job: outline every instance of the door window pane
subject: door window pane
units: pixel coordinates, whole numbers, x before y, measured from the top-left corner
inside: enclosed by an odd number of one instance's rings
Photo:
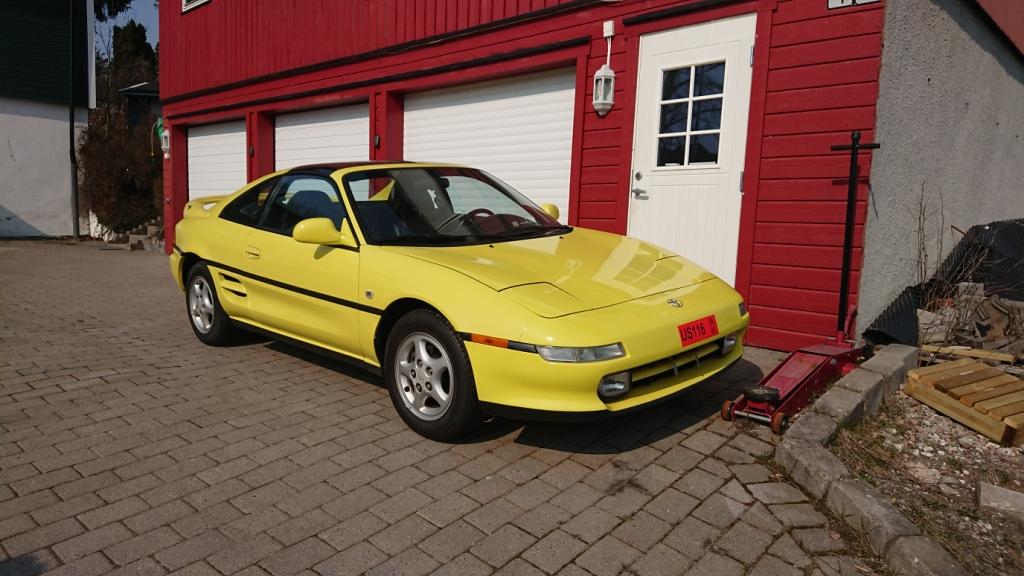
[[[345,211],[332,183],[325,178],[313,176],[298,176],[285,182],[272,199],[263,221],[263,227],[268,230],[290,236],[294,227],[300,221],[311,218],[324,217],[329,219],[340,232],[341,221],[345,216]]]
[[[248,226],[255,226],[258,222],[263,208],[270,194],[278,182],[279,178],[272,178],[245,192],[233,201],[221,211],[220,217],[236,223]]]
[[[662,100],[670,100],[688,98],[690,94],[690,87],[691,67],[686,67],[673,70],[667,70],[663,72]]]
[[[719,134],[703,134],[691,136],[689,159],[689,164],[717,163],[718,158]]]
[[[701,65],[696,67],[694,86],[694,96],[699,96],[719,94],[723,92],[724,83],[725,65],[724,61],[719,63]]]
[[[692,120],[691,131],[717,130],[721,128],[722,98],[716,98],[707,100],[700,100],[693,102],[693,116]]]
[[[680,104],[667,104],[661,106],[660,131],[663,134],[687,132],[687,126],[688,103],[685,102]]]
[[[658,149],[657,166],[681,166],[685,164],[685,150],[686,136],[682,137],[667,137],[659,138],[658,143]]]
[[[666,167],[717,164],[724,102],[725,61],[695,65],[662,71],[662,89],[658,112],[659,117],[657,166]]]

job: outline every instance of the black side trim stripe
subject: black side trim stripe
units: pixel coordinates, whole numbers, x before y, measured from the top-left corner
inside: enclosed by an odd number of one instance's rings
[[[654,12],[639,15],[623,19],[623,26],[629,26],[644,23],[712,8],[724,5],[738,2],[740,0],[696,0],[696,1]]]
[[[445,41],[502,28],[538,18],[549,17],[597,3],[597,0],[575,0],[570,2],[467,28],[448,33],[420,39],[359,54],[335,59],[258,76],[213,87],[193,91],[169,97],[161,100],[161,104],[166,105],[193,98],[204,96],[268,81],[360,62],[404,52],[424,46],[432,45]]]
[[[214,261],[206,260],[207,264],[260,282],[307,296],[364,312],[377,315],[382,315],[384,310],[343,299],[313,291],[247,272],[243,270],[222,264]]]
[[[384,76],[302,92],[255,99],[168,115],[167,119],[173,119],[232,110],[244,107],[258,106],[313,96],[336,93],[439,74],[460,71],[475,67],[519,59],[538,54],[564,49],[589,45],[591,38],[587,36],[564,41],[497,54],[467,61],[463,61],[431,68],[426,68]]]

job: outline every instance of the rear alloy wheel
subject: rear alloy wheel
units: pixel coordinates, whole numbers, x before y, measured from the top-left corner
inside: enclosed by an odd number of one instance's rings
[[[425,437],[436,440],[448,440],[468,432],[480,422],[480,418],[471,367],[464,346],[446,320],[434,311],[422,309],[413,311],[399,319],[389,335],[386,345],[384,366],[386,384],[394,406],[408,426]]]
[[[221,307],[208,269],[205,263],[199,262],[189,270],[186,286],[186,306],[190,323],[196,336],[205,344],[213,346],[219,346],[227,344],[234,340],[237,332],[227,315]]]

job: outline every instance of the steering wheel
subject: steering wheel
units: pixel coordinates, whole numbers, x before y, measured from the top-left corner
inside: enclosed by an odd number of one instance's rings
[[[437,227],[437,231],[439,232],[453,222],[457,220],[461,222],[471,219],[478,215],[495,216],[494,212],[486,208],[478,208],[470,211],[470,212],[463,214],[455,214],[443,223]]]

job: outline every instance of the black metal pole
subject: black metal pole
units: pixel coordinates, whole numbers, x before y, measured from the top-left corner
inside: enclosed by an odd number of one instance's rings
[[[69,144],[70,178],[72,218],[72,229],[75,240],[80,238],[78,178],[75,139],[75,113],[74,90],[75,53],[74,46],[74,8],[75,0],[68,0],[69,6],[69,92],[68,96],[69,100],[68,106],[69,116]]]
[[[856,197],[858,173],[858,166],[857,161],[861,135],[860,131],[853,131],[851,135],[851,145],[848,190],[846,210],[842,264],[840,286],[838,319],[837,320],[837,332],[844,332],[848,313],[850,271],[852,256],[852,246],[855,217]]]

